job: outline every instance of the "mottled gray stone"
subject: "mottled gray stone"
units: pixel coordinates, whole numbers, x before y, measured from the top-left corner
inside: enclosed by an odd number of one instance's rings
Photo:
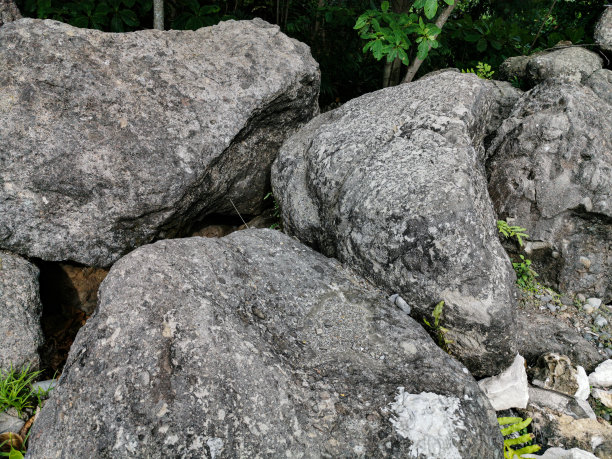
[[[602,58],[596,53],[581,47],[573,46],[556,50],[536,56],[530,58],[526,66],[526,70],[527,76],[532,83],[536,84],[552,78],[578,82],[584,81],[594,72],[601,69],[603,64]]]
[[[594,37],[596,43],[603,49],[608,51],[612,51],[612,6],[607,6],[604,11],[602,15],[595,28]]]
[[[17,417],[15,417],[3,412],[0,412],[0,434],[8,432],[18,433],[25,423],[25,421]]]
[[[574,364],[582,366],[588,371],[592,371],[605,357],[599,354],[594,346],[590,343],[576,330],[555,317],[529,312],[519,309],[517,313],[517,334],[518,350],[526,359],[529,365],[533,366],[541,355],[551,352],[567,355]]]
[[[602,99],[612,105],[612,71],[607,69],[602,69],[593,73],[587,80],[585,84],[591,88],[595,94],[596,94]]]
[[[39,295],[38,268],[23,258],[5,251],[0,251],[0,370],[6,371],[12,366],[19,371],[24,366],[29,365],[32,370],[38,369],[39,363],[38,349],[43,341],[40,319],[42,308]]]
[[[20,19],[22,17],[17,6],[16,5],[13,0],[0,0],[0,27],[4,24],[10,22]]]
[[[534,260],[535,270],[540,266],[548,266],[548,275],[540,277],[547,283],[566,293],[600,297],[606,302],[612,300],[612,148],[612,106],[599,98],[587,87],[574,83],[548,81],[539,85],[521,98],[508,119],[504,121],[488,151],[491,156],[487,163],[490,195],[500,218],[514,218],[517,223],[524,227],[532,240],[544,243],[550,248]],[[588,268],[581,260],[585,258],[589,260]]]
[[[569,396],[556,391],[530,386],[528,390],[529,398],[529,405],[552,410],[560,414],[564,414],[570,416],[574,419],[596,419],[596,416],[588,402],[574,398],[573,396]]]
[[[510,365],[515,357],[514,332],[514,271],[498,240],[494,213],[488,196],[482,163],[484,138],[495,125],[491,120],[508,111],[521,93],[506,83],[493,83],[469,74],[444,72],[425,79],[364,95],[316,118],[285,142],[273,166],[272,184],[281,206],[284,229],[312,247],[349,265],[390,293],[398,293],[412,307],[417,317],[429,316],[438,301],[445,300],[442,325],[449,329],[450,349],[477,376],[486,376],[498,373]]]
[[[603,61],[598,54],[578,46],[568,46],[560,45],[549,51],[540,52],[527,56],[516,56],[506,59],[500,66],[499,74],[501,78],[509,80],[515,77],[522,79],[527,84],[533,86],[550,78],[578,82],[584,82],[595,72],[602,68]]]
[[[259,213],[268,186],[270,166],[283,140],[318,111],[319,70],[307,46],[283,35],[277,27],[258,19],[250,21],[229,21],[195,31],[140,31],[123,35],[76,28],[50,20],[21,19],[0,28],[0,183],[0,247],[47,260],[71,260],[91,266],[108,266],[130,250],[155,239],[188,233],[192,224],[210,213],[237,215],[230,198],[242,214]]]
[[[100,288],[100,304],[95,314],[80,330],[59,383],[34,424],[28,451],[32,458],[82,458],[117,457],[143,458],[326,457],[502,458],[502,443],[495,415],[487,399],[464,367],[439,349],[419,325],[387,300],[384,294],[334,260],[328,259],[281,233],[267,229],[239,231],[221,239],[193,238],[161,241],[139,248],[116,263]]]

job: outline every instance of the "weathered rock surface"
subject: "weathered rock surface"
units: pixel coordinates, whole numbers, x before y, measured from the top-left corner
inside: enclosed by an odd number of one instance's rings
[[[577,393],[582,389],[581,384],[581,379],[578,371],[572,364],[571,360],[566,356],[553,353],[548,353],[541,356],[537,363],[537,366],[531,369],[533,379],[531,384],[547,389],[554,390],[561,393],[586,400],[587,397],[577,397]],[[585,372],[583,377],[587,378]],[[587,381],[587,390],[588,388],[588,379]]]
[[[0,412],[0,434],[10,432],[18,433],[25,423],[21,418],[15,417],[3,412]]]
[[[60,382],[37,419],[30,440],[30,457],[106,457],[312,457],[502,458],[502,443],[495,415],[487,399],[464,367],[441,351],[417,323],[386,300],[384,295],[334,260],[330,260],[281,233],[270,230],[244,230],[219,239],[195,238],[168,240],[141,247],[116,263],[100,288],[100,305],[77,337]]]
[[[612,105],[612,71],[607,69],[602,69],[593,73],[587,80],[585,84],[592,89],[594,93],[607,102]]]
[[[604,11],[601,17],[596,26],[594,36],[595,42],[603,49],[608,51],[612,51],[612,6],[607,6]]]
[[[598,54],[581,47],[568,47],[532,57],[527,64],[526,69],[527,75],[531,82],[537,84],[551,78],[555,78],[578,82],[584,81],[594,72],[601,69],[603,63],[602,59]]]
[[[14,21],[22,17],[17,6],[16,5],[13,0],[0,0],[0,28],[3,24]]]
[[[555,317],[546,316],[519,309],[517,313],[517,341],[519,353],[524,356],[529,365],[535,365],[540,356],[549,352],[567,355],[574,364],[582,366],[588,371],[592,371],[605,358],[598,353],[596,348],[574,329]]]
[[[521,98],[508,119],[504,121],[489,149],[491,157],[487,164],[490,194],[500,218],[514,217],[541,249],[538,260],[555,267],[554,275],[543,279],[549,284],[554,285],[563,292],[603,298],[605,302],[612,300],[612,160],[612,107],[586,87],[575,83],[561,83],[549,81],[541,84]]]
[[[438,301],[445,300],[442,325],[449,329],[450,350],[478,376],[487,376],[498,373],[509,366],[516,355],[514,343],[514,272],[498,240],[494,214],[487,193],[481,164],[483,139],[491,127],[489,121],[510,108],[508,93],[520,94],[506,83],[500,85],[457,72],[443,72],[410,84],[389,88],[362,96],[316,118],[286,142],[273,166],[272,182],[276,197],[280,202],[285,230],[311,246],[350,265],[391,294],[398,293],[420,316],[429,315]]]
[[[528,391],[529,397],[529,405],[533,405],[534,408],[538,409],[547,408],[559,414],[564,414],[570,416],[575,419],[596,419],[596,416],[587,401],[574,398],[574,397],[563,394],[559,392],[530,386]]]
[[[319,72],[307,46],[285,36],[278,28],[261,20],[228,22],[195,31],[141,31],[122,35],[75,28],[58,22],[24,19],[4,25],[0,30],[0,180],[4,185],[0,190],[0,246],[15,252],[54,261],[72,260],[90,266],[106,267],[134,248],[155,239],[189,232],[189,225],[211,213],[236,215],[230,199],[242,214],[256,214],[261,208],[269,178],[269,168],[283,140],[318,111]]]
[[[596,459],[598,457],[589,452],[578,448],[574,448],[567,450],[560,448],[550,448],[542,455],[527,454],[522,457],[529,458],[554,459]]]
[[[569,47],[559,46],[551,51],[541,52],[528,56],[517,56],[506,59],[500,66],[500,76],[505,79],[511,79],[515,77],[522,79],[532,86],[549,79],[558,79],[576,82],[584,82],[596,71],[602,69],[603,61],[598,54],[581,47]]]
[[[38,368],[39,362],[38,348],[43,343],[43,338],[40,323],[40,318],[42,311],[42,306],[40,301],[38,280],[39,272],[38,268],[23,258],[5,251],[0,251],[0,370],[7,370],[12,366],[18,370],[27,365],[33,370]]]

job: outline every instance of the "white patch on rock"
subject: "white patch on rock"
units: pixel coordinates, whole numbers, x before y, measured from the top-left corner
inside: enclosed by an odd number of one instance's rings
[[[564,450],[564,449],[555,447],[547,450],[544,455],[524,454],[523,457],[526,458],[556,459],[597,459],[597,457],[591,453],[581,449],[575,448],[570,449],[572,450]]]
[[[210,451],[211,459],[214,459],[222,452],[224,444],[222,439],[220,438],[213,437],[206,441]]]
[[[394,402],[389,404],[389,410],[394,413],[390,420],[397,434],[403,438],[408,439],[412,442],[410,449],[410,457],[425,457],[433,459],[449,459],[462,458],[453,441],[458,439],[457,429],[465,429],[463,422],[464,415],[460,409],[460,400],[455,397],[445,396],[427,392],[423,392],[419,394],[404,393],[404,387],[399,387]]]
[[[583,400],[587,400],[590,394],[590,386],[588,377],[585,370],[582,366],[577,366],[577,370],[576,379],[578,384],[578,388],[574,396],[577,399]]]
[[[525,366],[525,359],[521,356],[518,353],[513,363],[508,369],[496,376],[484,379],[478,382],[480,388],[487,396],[493,407],[496,411],[505,410],[511,408],[518,408],[525,409],[529,400],[528,381]]]
[[[590,384],[594,386],[607,388],[612,386],[612,359],[608,359],[597,366],[594,372],[589,375],[589,380]]]

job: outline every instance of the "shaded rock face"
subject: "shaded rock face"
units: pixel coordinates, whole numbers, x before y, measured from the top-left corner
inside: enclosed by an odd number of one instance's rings
[[[212,213],[235,213],[230,198],[242,214],[258,214],[268,185],[270,166],[284,138],[318,111],[319,71],[308,47],[281,34],[278,28],[259,20],[235,22],[229,21],[196,31],[141,31],[124,35],[75,28],[58,22],[23,19],[0,28],[0,180],[5,184],[0,190],[0,247],[51,261],[71,260],[90,266],[107,267],[127,252],[154,239],[177,235],[194,221]]]
[[[612,71],[607,69],[602,69],[593,73],[586,82],[585,84],[591,88],[595,94],[607,102],[612,105]]]
[[[79,333],[57,389],[39,415],[30,438],[30,457],[49,457],[49,451],[59,457],[188,457],[325,457],[502,458],[502,443],[494,412],[474,380],[462,366],[439,349],[418,324],[386,300],[384,294],[348,270],[281,233],[270,230],[244,230],[221,239],[193,238],[161,241],[138,249],[116,263],[100,288],[100,307]]]
[[[42,310],[39,293],[38,270],[33,264],[20,257],[5,251],[0,251],[0,370],[5,371],[12,367],[18,370],[27,365],[33,370],[38,368],[40,360],[37,350],[43,341],[43,337],[40,324],[40,318]]]
[[[14,21],[22,17],[17,6],[15,4],[13,0],[0,0],[0,28],[3,24]]]
[[[602,15],[599,21],[596,26],[594,36],[595,42],[603,49],[612,52],[612,7],[607,6]]]
[[[567,355],[574,364],[582,366],[588,371],[592,371],[603,359],[595,347],[573,328],[556,318],[535,314],[519,309],[517,313],[517,342],[519,353],[526,358],[528,365],[533,366],[543,354],[550,352]]]
[[[442,325],[449,328],[450,350],[475,374],[481,376],[496,374],[511,365],[515,355],[514,330],[514,271],[498,240],[494,213],[486,189],[486,180],[482,163],[484,138],[492,127],[490,120],[503,117],[520,94],[508,84],[497,85],[472,75],[444,72],[415,82],[365,95],[313,120],[285,143],[272,169],[272,184],[281,207],[285,230],[309,245],[349,265],[390,293],[399,293],[419,316],[429,315],[438,301],[445,300]]]
[[[511,79],[515,77],[522,79],[531,86],[538,84],[548,79],[558,79],[566,81],[583,82],[587,80],[591,74],[602,68],[603,61],[598,54],[581,47],[570,47],[558,46],[551,51],[541,52],[528,56],[517,56],[506,59],[500,66],[500,76],[505,79]]]
[[[533,89],[518,102],[512,114],[502,125],[489,150],[491,157],[487,163],[490,195],[500,218],[513,217],[547,255],[544,261],[558,267],[555,275],[543,280],[568,293],[580,293],[601,298],[606,302],[612,299],[612,283],[610,277],[612,270],[612,107],[586,87],[575,83],[546,82]]]

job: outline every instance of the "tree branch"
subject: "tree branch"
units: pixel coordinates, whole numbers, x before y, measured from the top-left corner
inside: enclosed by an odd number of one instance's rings
[[[424,60],[422,60],[417,57],[416,56],[412,63],[408,69],[407,73],[402,82],[403,83],[408,83],[412,81],[418,71]],[[456,6],[460,0],[455,0],[453,4],[448,6],[440,15],[436,20],[435,25],[441,30],[445,24]]]

